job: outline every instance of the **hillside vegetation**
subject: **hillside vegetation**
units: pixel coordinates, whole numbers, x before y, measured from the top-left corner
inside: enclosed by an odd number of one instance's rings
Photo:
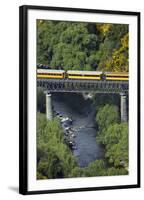
[[[128,25],[124,24],[108,24],[77,22],[50,21],[37,20],[37,63],[41,64],[40,63],[51,66],[53,68],[59,69],[63,67],[66,70],[72,69],[75,70],[92,70],[115,71],[119,71],[128,72],[128,45],[129,41],[128,30]]]

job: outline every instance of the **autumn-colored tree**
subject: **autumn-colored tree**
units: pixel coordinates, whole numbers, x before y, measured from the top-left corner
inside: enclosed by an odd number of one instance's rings
[[[128,43],[129,39],[128,41],[128,34],[129,33],[125,34],[121,40],[121,45],[119,49],[115,49],[113,52],[112,57],[111,57],[104,63],[105,67],[105,71],[124,72],[128,72],[129,69],[128,68],[129,64],[128,59],[128,54],[129,54],[128,52],[129,48]]]
[[[122,24],[112,24],[98,23],[76,22],[53,21],[43,20],[37,20],[37,63],[49,65],[53,68],[63,67],[66,70],[72,69],[75,70],[91,70],[114,71],[128,71],[128,25]]]

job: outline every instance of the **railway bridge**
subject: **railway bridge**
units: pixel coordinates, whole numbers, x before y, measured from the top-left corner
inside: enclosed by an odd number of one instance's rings
[[[122,122],[126,122],[128,118],[127,115],[127,99],[129,87],[128,81],[120,81],[96,80],[82,80],[62,79],[39,79],[38,77],[37,82],[37,87],[41,87],[46,93],[46,111],[47,119],[51,119],[52,117],[52,105],[51,94],[55,92],[66,92],[85,93],[89,92],[98,93],[105,93],[120,94],[121,102],[121,106],[120,104],[121,110],[121,120]]]

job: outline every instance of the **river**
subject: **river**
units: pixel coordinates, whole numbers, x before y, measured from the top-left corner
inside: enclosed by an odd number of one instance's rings
[[[85,100],[82,95],[72,94],[68,93],[62,94],[64,93],[56,93],[52,95],[52,97],[53,109],[63,117],[68,117],[73,120],[71,126],[74,131],[75,136],[74,140],[76,147],[73,151],[74,156],[76,157],[78,166],[83,167],[85,167],[91,162],[98,159],[102,159],[104,156],[104,152],[103,148],[96,140],[96,134],[95,121],[94,123],[95,117],[95,110],[94,108],[91,100]]]

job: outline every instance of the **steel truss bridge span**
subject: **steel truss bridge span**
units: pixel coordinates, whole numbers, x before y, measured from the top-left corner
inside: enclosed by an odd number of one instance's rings
[[[51,92],[86,92],[105,93],[123,93],[127,94],[128,92],[129,86],[128,81],[115,81],[97,80],[80,80],[62,79],[37,79],[37,86],[42,88],[46,91]]]

